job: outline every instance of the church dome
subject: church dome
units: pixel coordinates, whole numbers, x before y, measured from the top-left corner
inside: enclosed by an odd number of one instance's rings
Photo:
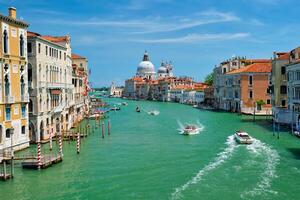
[[[139,63],[138,67],[137,68],[137,75],[140,76],[146,76],[155,74],[155,70],[154,66],[151,61],[150,63],[149,57],[147,52],[145,52],[143,59],[143,61]]]
[[[167,68],[163,66],[161,66],[160,68],[159,66],[158,73],[167,73]]]

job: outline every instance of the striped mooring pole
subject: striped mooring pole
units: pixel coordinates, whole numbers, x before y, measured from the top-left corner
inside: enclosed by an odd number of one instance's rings
[[[102,122],[102,138],[104,138],[104,122]]]
[[[110,135],[110,120],[108,120],[108,135]]]
[[[52,139],[53,129],[52,127],[50,134],[50,140],[49,144],[50,146],[50,150],[51,152],[53,147],[52,143]]]
[[[41,164],[42,166],[41,161],[41,144],[39,141],[37,147],[38,148],[37,151],[38,155],[37,156],[38,165],[38,169],[41,169]]]
[[[80,134],[78,131],[77,136],[77,154],[81,153],[80,152]]]
[[[62,157],[63,156],[62,149],[63,148],[62,145],[62,137],[60,133],[59,138],[59,153]]]

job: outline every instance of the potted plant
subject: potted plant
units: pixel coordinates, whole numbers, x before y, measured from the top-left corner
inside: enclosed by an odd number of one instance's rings
[[[266,104],[263,100],[258,100],[257,102],[256,100],[257,110],[261,111],[259,110],[262,110],[262,106]]]

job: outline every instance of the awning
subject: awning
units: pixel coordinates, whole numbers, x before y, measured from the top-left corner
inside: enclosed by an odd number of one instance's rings
[[[57,95],[61,94],[61,90],[51,90],[51,94],[53,95]]]

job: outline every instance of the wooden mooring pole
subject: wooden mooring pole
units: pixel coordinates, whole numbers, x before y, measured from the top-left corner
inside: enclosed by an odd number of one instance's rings
[[[104,122],[102,122],[102,138],[104,138]]]
[[[110,120],[108,120],[108,135],[110,135]]]

